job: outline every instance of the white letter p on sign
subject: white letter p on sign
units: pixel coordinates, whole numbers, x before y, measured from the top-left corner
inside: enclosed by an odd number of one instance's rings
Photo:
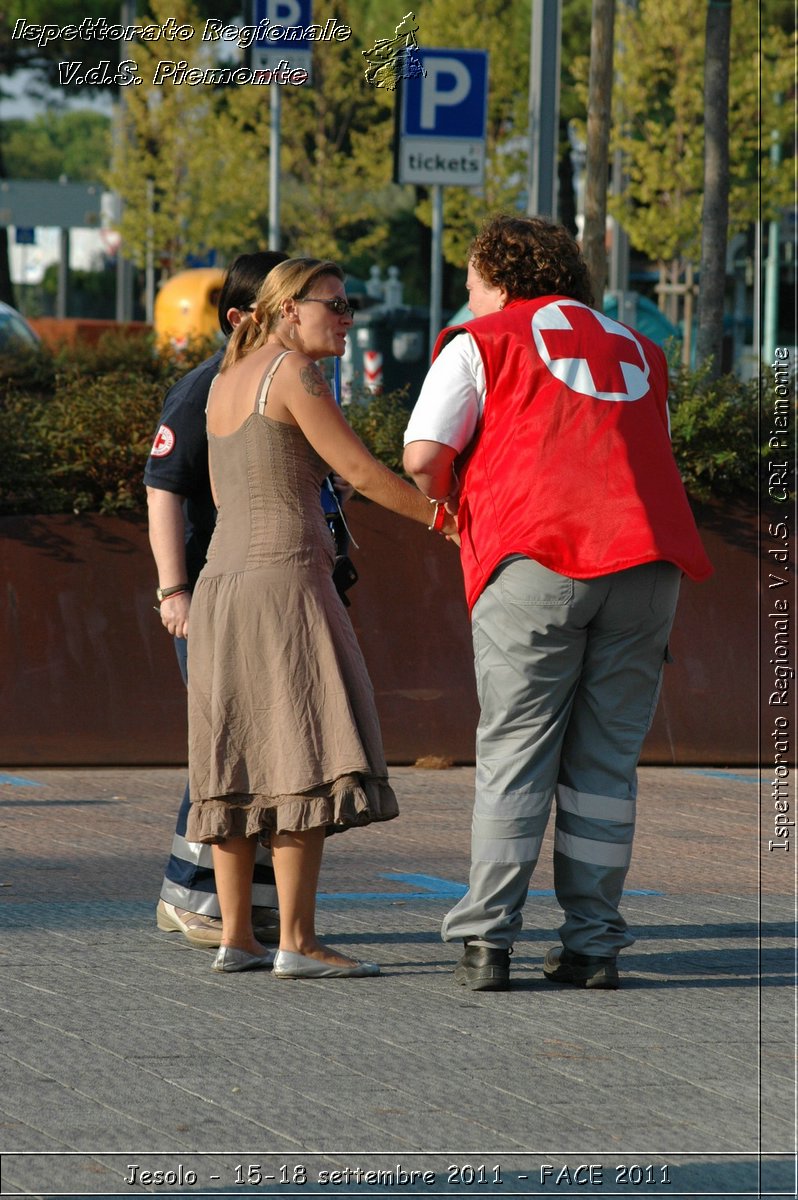
[[[469,93],[471,85],[470,73],[464,63],[455,58],[431,57],[424,60],[427,76],[422,81],[422,89],[420,123],[421,128],[431,130],[436,128],[436,111],[438,107],[454,106],[462,102]],[[444,78],[454,79],[454,85],[439,90],[438,80]]]
[[[296,27],[303,23],[301,4],[297,0],[267,0],[267,18],[271,24],[282,24],[288,27]]]

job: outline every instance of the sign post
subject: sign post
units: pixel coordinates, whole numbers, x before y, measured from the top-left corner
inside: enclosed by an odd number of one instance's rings
[[[281,247],[280,190],[281,126],[281,99],[279,86],[272,86],[270,94],[270,141],[269,164],[269,248],[278,251]]]
[[[559,120],[561,17],[561,0],[536,0],[532,11],[530,57],[528,185],[527,210],[528,215],[544,216],[554,220],[556,215]]]
[[[488,68],[488,52],[462,49],[419,48],[416,53],[424,74],[403,80],[401,99],[397,169],[398,182],[430,186],[432,206],[431,290],[430,303],[430,350],[441,326],[443,209],[442,186],[482,187],[484,183]]]
[[[270,151],[269,174],[269,248],[281,249],[280,194],[281,112],[280,84],[270,84]],[[292,68],[300,68],[306,71],[309,81],[311,74],[312,44],[311,40],[299,38],[288,40],[268,36],[253,43],[252,67],[267,70],[278,70],[287,63]],[[312,0],[253,0],[253,24],[276,32],[282,28],[308,28],[312,23]]]
[[[443,189],[441,184],[433,184],[430,188],[430,196],[432,208],[431,241],[431,257],[430,306],[429,331],[429,349],[431,353],[442,325],[442,285],[443,277],[442,246],[444,222],[443,217]]]

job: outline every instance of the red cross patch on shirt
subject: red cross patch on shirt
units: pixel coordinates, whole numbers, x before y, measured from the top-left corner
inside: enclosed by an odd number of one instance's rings
[[[171,453],[175,445],[175,435],[171,428],[164,424],[161,424],[156,434],[150,453],[150,457],[166,457]]]
[[[572,390],[601,400],[616,401],[636,401],[648,392],[650,368],[640,343],[631,330],[575,300],[554,301],[538,310],[532,319],[532,334],[541,360],[554,376]]]

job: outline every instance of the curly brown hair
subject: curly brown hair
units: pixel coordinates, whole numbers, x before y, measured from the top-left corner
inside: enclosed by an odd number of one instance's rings
[[[547,295],[562,295],[578,300],[590,306],[594,305],[594,297],[587,265],[576,242],[565,228],[540,218],[500,214],[487,219],[470,247],[469,259],[483,280],[492,286],[506,289],[509,299],[531,299]]]

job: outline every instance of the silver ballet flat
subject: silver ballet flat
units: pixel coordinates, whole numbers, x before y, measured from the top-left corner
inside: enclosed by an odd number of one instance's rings
[[[244,950],[228,946],[221,946],[218,951],[212,965],[212,970],[226,973],[268,968],[273,966],[275,959],[275,951],[267,951],[262,955],[254,955]]]
[[[293,952],[278,950],[274,961],[274,977],[282,979],[350,978],[374,977],[380,974],[379,966],[373,963],[357,962],[350,966],[339,966]]]

